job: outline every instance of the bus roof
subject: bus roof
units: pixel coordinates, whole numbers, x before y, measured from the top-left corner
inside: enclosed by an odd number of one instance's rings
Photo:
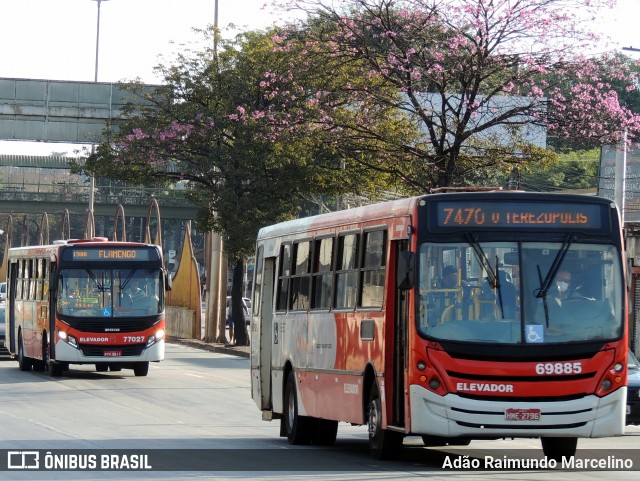
[[[373,223],[387,219],[409,216],[414,209],[417,203],[423,196],[395,200],[313,216],[287,221],[260,229],[257,240],[289,235],[294,236],[323,230],[340,226],[359,225],[363,223]]]

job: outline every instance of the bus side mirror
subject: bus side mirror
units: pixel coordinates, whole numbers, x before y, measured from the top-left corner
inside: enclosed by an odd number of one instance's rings
[[[171,291],[172,289],[172,279],[171,274],[167,271],[165,270],[164,274],[165,276],[165,281],[166,291]]]
[[[413,288],[415,280],[414,267],[414,253],[407,251],[401,251],[399,255],[397,263],[397,271],[396,280],[398,289],[407,290]]]

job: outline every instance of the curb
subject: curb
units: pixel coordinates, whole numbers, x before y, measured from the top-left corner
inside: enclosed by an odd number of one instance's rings
[[[249,359],[250,357],[250,346],[233,346],[216,343],[209,343],[195,339],[191,339],[179,338],[168,336],[167,339],[168,342],[180,344],[199,349],[206,350],[206,351],[233,355]]]

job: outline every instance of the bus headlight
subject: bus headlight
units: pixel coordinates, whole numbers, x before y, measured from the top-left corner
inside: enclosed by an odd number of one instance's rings
[[[161,329],[156,332],[156,333],[149,336],[146,343],[146,347],[149,347],[159,341],[164,337],[164,331],[165,330]]]
[[[66,342],[73,347],[76,348],[78,347],[77,339],[73,336],[69,335],[64,331],[58,331],[58,338]]]

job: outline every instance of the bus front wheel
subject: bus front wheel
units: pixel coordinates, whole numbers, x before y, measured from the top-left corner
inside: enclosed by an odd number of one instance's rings
[[[314,431],[312,428],[312,418],[298,415],[298,404],[296,390],[295,376],[292,371],[288,376],[285,388],[284,407],[284,422],[285,434],[289,443],[294,445],[307,444],[311,443]]]
[[[557,461],[561,461],[563,457],[568,458],[574,457],[577,449],[577,437],[542,437],[541,442],[545,457]]]
[[[61,377],[65,368],[65,365],[52,360],[49,360],[48,365],[48,372],[51,377]]]
[[[149,362],[140,362],[135,364],[133,369],[134,371],[135,376],[145,376],[148,374],[149,366]]]
[[[22,371],[30,371],[32,366],[32,360],[25,355],[24,349],[24,345],[22,336],[21,331],[18,336],[18,351],[17,358],[19,365],[19,369]]]
[[[402,433],[382,428],[382,408],[380,396],[376,385],[371,390],[367,416],[368,420],[369,444],[369,449],[373,457],[380,460],[387,459],[392,459],[398,456],[401,449],[403,441],[403,435]]]

